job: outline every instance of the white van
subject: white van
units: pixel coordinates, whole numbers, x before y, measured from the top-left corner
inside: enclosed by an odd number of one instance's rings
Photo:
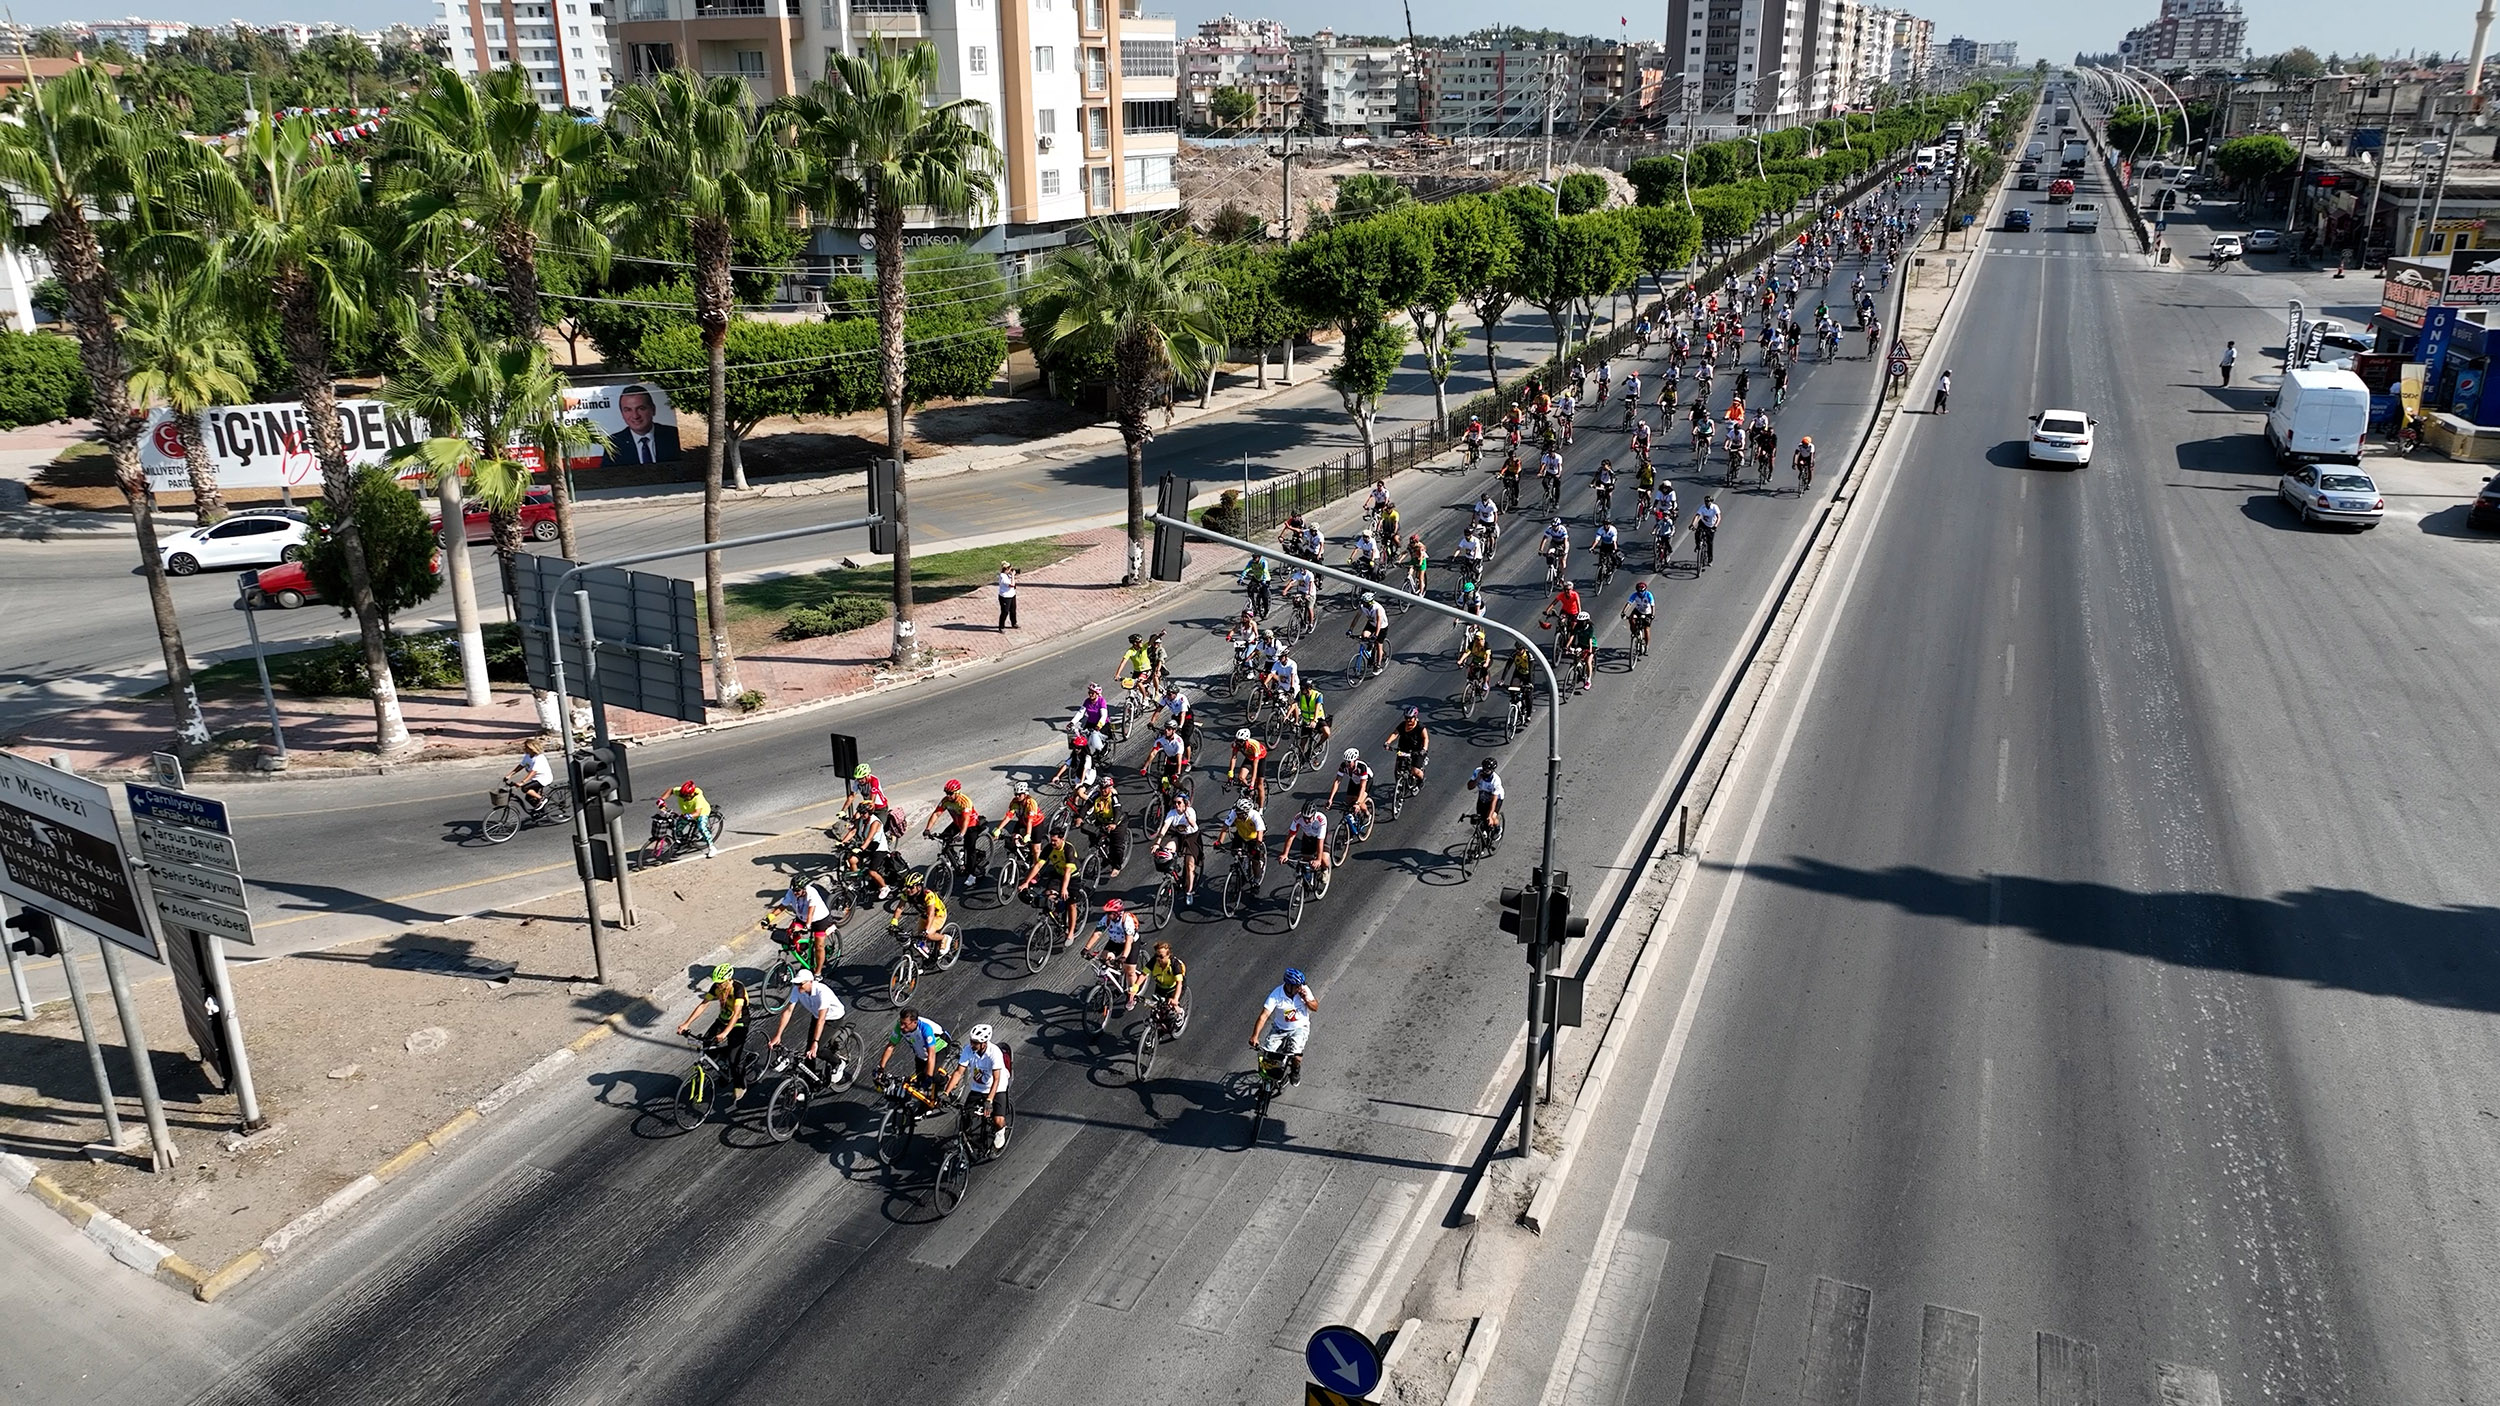
[[[2069,231],[2083,231],[2098,230],[2100,222],[2097,203],[2078,201],[2069,205],[2066,227]]]
[[[2268,412],[2264,431],[2268,447],[2279,461],[2300,463],[2333,462],[2357,465],[2370,411],[2370,396],[2366,384],[2350,371],[2311,366],[2285,372],[2278,395]]]

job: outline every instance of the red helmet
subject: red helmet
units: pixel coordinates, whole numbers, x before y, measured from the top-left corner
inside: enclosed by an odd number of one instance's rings
[[[1108,913],[1119,913],[1125,910],[1123,900],[1113,897],[1105,902],[1103,912]]]
[[[948,796],[961,792],[962,784],[959,780],[950,779],[943,785],[943,790]]]
[[[690,779],[685,781],[677,788],[680,794],[691,796],[697,792],[698,788],[696,782]]]

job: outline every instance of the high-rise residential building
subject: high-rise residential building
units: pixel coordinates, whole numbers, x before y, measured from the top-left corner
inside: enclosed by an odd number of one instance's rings
[[[2129,32],[2117,48],[2125,62],[2157,71],[2174,71],[2239,62],[2245,54],[2247,22],[2236,0],[2161,0],[2161,13],[2152,21]]]
[[[450,62],[459,73],[474,74],[518,63],[529,75],[531,89],[543,106],[577,110],[595,117],[603,115],[618,81],[610,59],[609,17],[603,12],[610,0],[440,0]]]
[[[1945,62],[1949,65],[1961,68],[1973,68],[1978,64],[1980,47],[1977,41],[1957,35],[1947,41],[1944,51]]]
[[[1477,44],[1464,44],[1428,50],[1420,58],[1417,121],[1434,136],[1534,136],[1542,131],[1546,102],[1554,100],[1558,124],[1570,124],[1574,103],[1564,95],[1556,53],[1511,40]]]
[[[1868,22],[1871,11],[1859,0],[1811,0],[1806,10],[1808,45],[1800,81],[1805,114],[1818,119],[1866,102],[1871,81],[1866,78]]]
[[[1240,19],[1228,14],[1200,23],[1197,34],[1180,44],[1183,98],[1191,121],[1212,125],[1212,97],[1217,88],[1237,88],[1252,94],[1257,107],[1246,125],[1255,130],[1278,130],[1292,125],[1296,118],[1300,91],[1291,39],[1281,21]]]
[[[187,23],[147,20],[135,16],[119,20],[89,22],[86,27],[90,40],[96,45],[116,44],[133,54],[142,54],[154,45],[187,36],[193,27]]]
[[[2011,68],[2019,66],[2019,44],[2015,41],[1983,42],[1979,47],[1979,65],[1984,68]]]
[[[1384,134],[1401,121],[1401,89],[1410,87],[1406,80],[1407,51],[1404,45],[1386,47],[1342,44],[1332,30],[1323,29],[1310,36],[1295,52],[1302,124],[1323,132]]]

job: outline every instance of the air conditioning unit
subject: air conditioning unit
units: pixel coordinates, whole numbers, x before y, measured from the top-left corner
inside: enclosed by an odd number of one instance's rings
[[[1037,145],[1040,153],[1047,154],[1053,150],[1054,137],[1050,135],[1040,135],[1037,139]]]

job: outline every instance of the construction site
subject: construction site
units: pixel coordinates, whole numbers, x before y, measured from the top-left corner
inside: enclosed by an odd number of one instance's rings
[[[1542,178],[1546,148],[1542,141],[1499,138],[1296,138],[1261,140],[1183,141],[1175,168],[1184,210],[1195,229],[1212,231],[1228,205],[1259,219],[1269,235],[1296,238],[1308,232],[1314,213],[1323,217],[1334,205],[1338,183],[1360,174],[1386,175],[1402,183],[1419,201],[1432,201]],[[1585,171],[1605,177],[1612,193],[1608,204],[1631,204],[1634,192],[1620,170],[1632,160],[1667,148],[1653,144],[1610,142],[1600,149],[1557,144],[1552,170],[1557,177]],[[1277,227],[1289,211],[1292,227],[1288,232]]]

